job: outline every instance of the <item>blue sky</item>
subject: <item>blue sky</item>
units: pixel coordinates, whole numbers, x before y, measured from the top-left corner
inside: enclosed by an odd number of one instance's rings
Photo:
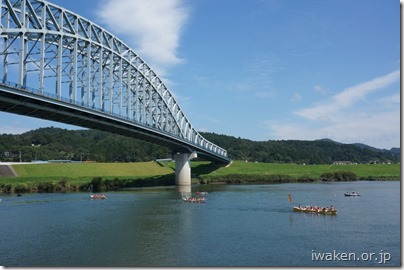
[[[328,138],[345,143],[364,143],[375,147],[388,149],[400,146],[400,2],[393,0],[238,0],[111,0],[51,0],[56,4],[82,15],[110,31],[134,49],[163,79],[196,129],[200,131],[212,132],[259,141],[288,139],[309,140]],[[43,126],[74,127],[0,112],[0,133],[19,133]]]

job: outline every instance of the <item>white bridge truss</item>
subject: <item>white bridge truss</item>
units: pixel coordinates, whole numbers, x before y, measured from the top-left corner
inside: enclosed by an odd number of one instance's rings
[[[156,74],[133,50],[112,34],[90,21],[72,12],[44,0],[0,0],[1,8],[0,42],[1,80],[3,85],[33,94],[88,109],[95,113],[117,117],[153,132],[154,136],[178,140],[191,151],[201,151],[227,161],[227,151],[203,138],[192,125],[169,90]]]

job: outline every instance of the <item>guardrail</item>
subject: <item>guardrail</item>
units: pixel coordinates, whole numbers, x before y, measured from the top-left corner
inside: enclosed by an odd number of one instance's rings
[[[185,138],[181,137],[176,134],[170,133],[164,130],[159,129],[154,126],[144,124],[132,118],[125,116],[120,115],[111,111],[94,106],[90,106],[85,102],[80,102],[73,99],[60,96],[33,88],[9,81],[3,80],[1,83],[6,86],[13,88],[20,91],[24,91],[38,96],[39,97],[46,97],[59,102],[61,101],[69,105],[74,105],[88,109],[100,113],[117,118],[117,120],[125,120],[138,125],[145,128],[154,130],[157,133],[164,134],[171,137],[175,137],[180,140],[185,142],[199,149],[201,148],[208,152],[222,157],[227,158],[227,151],[208,141],[198,134],[201,140],[199,144]]]

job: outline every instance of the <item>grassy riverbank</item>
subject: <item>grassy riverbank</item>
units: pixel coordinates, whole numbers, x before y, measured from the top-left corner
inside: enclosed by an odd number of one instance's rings
[[[174,185],[174,172],[175,164],[171,162],[138,162],[136,163],[64,163],[30,164],[12,165],[19,177],[9,178],[0,178],[0,192],[45,192],[73,190],[86,190],[91,184],[102,189],[111,189],[130,186]],[[227,167],[217,167],[208,162],[192,162],[193,183],[267,183],[319,181],[326,174],[344,180],[352,180],[354,175],[355,180],[367,179],[372,180],[400,180],[400,164],[365,164],[343,165],[308,165],[265,163],[250,163],[238,161],[234,161],[232,165]]]
[[[231,183],[235,180],[242,183],[249,182],[254,182],[254,178],[259,182],[304,182],[325,180],[325,175],[335,174],[342,172],[346,174],[353,173],[355,176],[355,180],[400,180],[400,164],[363,164],[341,165],[328,164],[314,165],[289,164],[269,163],[251,163],[239,161],[234,161],[232,166],[219,168],[206,173],[207,167],[199,176],[205,183],[218,182],[224,182]],[[193,170],[194,173],[198,173],[198,167],[203,168],[200,163]]]
[[[160,183],[170,184],[170,178],[173,185],[174,183],[174,173],[173,169],[167,166],[163,166],[155,162],[138,162],[134,163],[56,163],[34,164],[20,164],[12,165],[19,177],[0,177],[0,192],[47,192],[64,191],[87,190],[91,184],[95,185],[102,181],[113,186],[120,182],[126,185],[137,186],[157,185]]]
[[[232,165],[228,167],[222,167],[209,173],[212,176],[218,175],[239,174],[256,174],[267,175],[271,174],[284,175],[288,175],[296,177],[307,176],[307,177],[318,178],[324,173],[340,171],[351,171],[357,175],[358,177],[363,179],[371,177],[375,178],[380,177],[384,178],[387,177],[392,177],[397,180],[400,179],[400,164],[363,164],[341,165],[328,164],[314,165],[287,164],[271,163],[253,163],[238,161],[234,161]],[[195,168],[201,165],[199,164],[195,164]]]

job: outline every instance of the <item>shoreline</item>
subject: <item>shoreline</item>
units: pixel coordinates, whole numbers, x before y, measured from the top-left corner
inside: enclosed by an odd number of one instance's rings
[[[11,165],[19,176],[10,176],[0,177],[0,193],[56,192],[99,191],[107,191],[130,187],[175,186],[175,164],[171,162],[139,162],[137,163],[72,163],[27,165]],[[358,181],[362,180],[377,181],[401,181],[401,168],[399,164],[386,165],[370,165],[366,164],[350,165],[337,165],[329,164],[311,165],[264,163],[248,163],[240,161],[234,161],[231,166],[225,167],[207,162],[192,162],[191,184],[201,185],[206,184],[265,184],[288,183],[307,183],[333,181]]]
[[[47,193],[62,193],[85,192],[93,191],[91,192],[105,192],[116,191],[135,188],[145,188],[166,187],[175,186],[174,179],[166,176],[159,177],[138,179],[116,179],[112,180],[108,179],[103,180],[101,177],[95,177],[92,182],[79,185],[70,183],[68,181],[50,182],[44,182],[40,183],[36,186],[30,185],[26,183],[18,183],[14,186],[0,184],[0,194],[4,194],[9,195],[14,194]],[[247,180],[241,180],[243,175],[238,175],[239,179],[233,180],[215,180],[211,179],[206,182],[197,178],[192,178],[191,186],[218,185],[261,185],[297,183],[300,184],[330,182],[348,182],[373,181],[377,182],[388,181],[400,181],[402,180],[392,177],[374,177],[346,180],[331,180],[313,179],[310,181],[299,181],[298,179],[294,179],[287,175],[275,175],[281,179],[261,180],[252,180],[251,178]]]

